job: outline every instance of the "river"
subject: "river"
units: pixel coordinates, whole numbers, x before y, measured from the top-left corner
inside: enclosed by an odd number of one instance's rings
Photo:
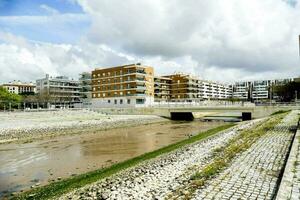
[[[35,141],[30,143],[20,144],[13,143],[0,145],[0,198],[10,194],[11,193],[29,189],[37,186],[44,185],[54,180],[65,178],[97,169],[109,166],[114,163],[128,159],[179,141],[188,138],[191,133],[192,135],[224,124],[224,122],[204,122],[196,120],[191,122],[173,121],[163,122],[124,128],[118,128],[109,130],[93,132],[92,131],[82,134],[62,136]]]

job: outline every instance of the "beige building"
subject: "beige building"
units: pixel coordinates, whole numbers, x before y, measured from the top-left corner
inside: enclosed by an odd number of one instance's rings
[[[3,88],[7,89],[10,93],[19,94],[27,94],[32,93],[33,95],[36,91],[36,85],[32,83],[23,83],[19,81],[14,81],[2,85]]]
[[[168,77],[158,76],[156,77],[154,77],[154,95],[155,101],[160,102],[166,102],[170,100],[171,98],[171,89],[172,79]]]
[[[143,66],[139,63],[135,64],[132,64],[113,67],[105,68],[98,68],[92,71],[92,103],[93,107],[139,107],[148,106],[152,104],[154,100],[154,72],[153,67]]]

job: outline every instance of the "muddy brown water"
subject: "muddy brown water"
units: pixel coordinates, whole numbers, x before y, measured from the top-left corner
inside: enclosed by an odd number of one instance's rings
[[[31,143],[19,144],[0,144],[0,198],[8,195],[13,192],[18,192],[23,190],[27,190],[33,187],[44,185],[54,180],[65,178],[97,169],[108,166],[116,162],[119,162],[145,153],[179,141],[188,138],[188,134],[195,134],[224,124],[224,122],[208,122],[194,121],[190,122],[173,121],[157,123],[126,128],[120,128],[108,130],[69,136],[61,136],[53,138],[36,141]]]

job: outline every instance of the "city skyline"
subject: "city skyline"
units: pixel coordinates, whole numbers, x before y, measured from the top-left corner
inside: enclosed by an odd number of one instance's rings
[[[47,73],[51,75],[64,75],[77,78],[80,73],[86,71],[92,71],[95,67],[120,65],[139,62],[154,67],[157,74],[164,75],[180,72],[194,74],[205,80],[210,80],[229,83],[233,80],[259,80],[295,77],[299,76],[298,38],[300,27],[299,17],[300,13],[299,1],[280,1],[268,0],[263,2],[259,1],[229,1],[225,3],[220,1],[213,1],[208,3],[192,1],[184,3],[177,1],[170,3],[164,1],[122,2],[67,0],[11,1],[0,0],[0,82],[4,83],[14,80],[19,80],[29,82],[43,76]],[[171,13],[177,7],[183,8],[179,12]]]

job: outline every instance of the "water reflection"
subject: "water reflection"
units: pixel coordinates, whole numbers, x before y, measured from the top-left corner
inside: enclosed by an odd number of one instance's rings
[[[18,191],[28,189],[32,186],[46,184],[60,177],[63,178],[108,166],[113,163],[122,161],[168,145],[186,138],[190,134],[194,134],[224,124],[224,122],[206,122],[194,121],[192,122],[168,122],[137,126],[138,127],[120,128],[111,130],[94,132],[92,131],[84,134],[69,136],[62,136],[55,138],[44,140],[26,144],[6,144],[0,145],[0,197],[4,195],[8,192]]]

